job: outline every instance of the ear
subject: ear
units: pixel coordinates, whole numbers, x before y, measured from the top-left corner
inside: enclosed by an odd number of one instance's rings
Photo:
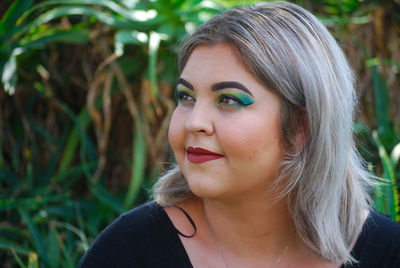
[[[308,144],[309,140],[309,123],[307,111],[305,107],[303,107],[298,111],[296,127],[296,133],[295,137],[296,141],[296,145],[299,150],[299,151],[303,151],[306,145]]]

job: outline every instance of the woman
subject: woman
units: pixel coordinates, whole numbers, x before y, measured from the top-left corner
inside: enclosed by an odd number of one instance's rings
[[[81,261],[79,267],[400,267],[400,226],[371,209],[366,189],[370,184],[370,177],[363,167],[356,151],[351,131],[356,100],[353,74],[341,50],[324,26],[311,14],[295,4],[281,2],[235,8],[212,18],[185,41],[179,55],[180,74],[176,89],[179,103],[172,117],[169,130],[169,141],[178,165],[158,180],[154,188],[155,201],[139,207],[123,215],[104,231]]]

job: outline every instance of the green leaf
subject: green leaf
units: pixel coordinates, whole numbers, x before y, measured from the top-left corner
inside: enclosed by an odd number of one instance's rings
[[[385,213],[385,206],[384,206],[386,198],[384,196],[382,192],[382,186],[380,183],[374,186],[374,208],[378,211]]]
[[[22,261],[13,247],[11,247],[11,251],[14,257],[14,258],[20,267],[25,268],[26,268],[26,264],[25,266]]]
[[[50,29],[43,34],[35,37],[29,40],[23,40],[20,45],[25,50],[29,48],[33,48],[45,45],[50,42],[59,42],[69,44],[83,44],[89,41],[89,37],[90,31],[87,29],[60,30],[58,29]]]
[[[56,174],[53,179],[54,183],[61,182],[64,177],[64,175],[73,159],[77,151],[79,142],[81,137],[83,136],[86,129],[90,121],[90,116],[86,106],[83,108],[78,117],[74,113],[66,104],[60,103],[60,106],[63,110],[75,123],[75,125],[70,134],[68,138],[67,143],[64,148],[65,148],[60,161],[59,168]]]
[[[51,6],[56,5],[61,5],[65,6],[70,5],[76,6],[89,5],[98,6],[106,8],[132,21],[136,21],[137,17],[134,14],[134,7],[132,7],[132,10],[127,9],[119,5],[114,1],[104,0],[55,0],[53,1],[46,1],[42,3],[36,5],[24,14],[25,17],[29,15],[35,11],[42,8]]]
[[[392,165],[394,170],[396,170],[396,168],[399,162],[400,158],[400,143],[398,143],[393,149],[391,153],[390,158],[391,165]]]
[[[133,149],[132,162],[131,179],[127,194],[125,198],[124,204],[124,208],[127,209],[133,204],[136,199],[141,188],[143,183],[146,161],[146,156],[147,152],[146,141],[144,135],[138,126],[135,128],[134,145]]]
[[[143,45],[143,44],[147,43],[148,39],[148,35],[146,33],[140,32],[133,30],[118,30],[116,34],[114,39],[115,41],[115,52],[118,56],[122,56],[124,52],[124,46],[127,44]]]
[[[14,94],[16,88],[17,78],[16,71],[17,67],[16,56],[17,54],[14,49],[14,51],[10,53],[10,56],[6,62],[0,66],[4,68],[0,69],[1,77],[1,83],[3,84],[4,90],[10,94],[10,95]]]
[[[49,263],[51,267],[57,267],[60,263],[60,250],[59,245],[57,239],[57,232],[55,228],[54,227],[50,227],[50,228],[47,239],[47,247],[48,251],[47,252],[47,256],[49,256]]]
[[[28,24],[21,30],[19,32],[20,35],[25,33],[34,27],[41,25],[50,21],[64,16],[81,15],[93,16],[94,17],[104,24],[118,29],[122,28],[131,28],[140,27],[140,22],[135,22],[124,19],[105,12],[100,11],[93,8],[82,6],[74,6],[72,7],[64,6],[62,7],[57,7],[50,10],[41,15],[34,20]]]
[[[120,202],[108,193],[107,190],[102,187],[97,183],[98,184],[91,183],[89,187],[90,190],[93,195],[100,201],[105,205],[113,210],[118,213],[122,213],[125,211]]]
[[[55,202],[59,202],[65,200],[65,195],[59,194],[52,196],[48,194],[45,196],[38,196],[34,198],[25,198],[11,199],[9,198],[0,200],[0,211],[2,211],[13,208],[29,208],[33,210],[38,208],[39,206],[46,205],[49,203]]]
[[[0,211],[3,211],[11,208],[15,208],[21,206],[18,201],[7,199],[2,199],[4,200],[0,200]],[[30,203],[25,203],[25,205],[30,205]]]
[[[37,251],[44,261],[48,263],[48,260],[44,244],[38,230],[27,213],[22,209],[19,208],[18,211],[22,218],[25,222],[27,224],[30,235],[31,235],[32,241]]]
[[[31,268],[39,268],[39,263],[37,254],[33,252],[32,251],[29,255],[28,262],[28,267]]]
[[[377,131],[373,131],[372,135],[376,143],[377,143],[379,155],[381,160],[384,172],[384,175],[388,182],[382,186],[384,193],[386,199],[385,202],[386,211],[382,211],[387,213],[391,216],[393,220],[397,221],[398,217],[399,207],[399,197],[396,184],[396,180],[394,172],[393,167],[390,160],[386,150],[381,141]]]
[[[88,250],[89,246],[89,243],[85,233],[78,228],[68,223],[60,222],[56,222],[57,227],[61,227],[66,229],[77,235],[79,237],[81,244],[81,245],[85,251]]]
[[[158,52],[161,40],[166,40],[168,36],[154,32],[150,32],[149,45],[149,67],[148,72],[150,84],[151,93],[152,99],[157,99],[158,95],[157,74],[157,60]]]
[[[32,250],[21,245],[13,241],[9,240],[5,238],[0,237],[0,249],[9,250],[12,248],[14,248],[15,252],[16,252],[23,255],[28,256],[29,254]]]
[[[4,181],[7,185],[12,186],[18,185],[21,180],[12,172],[8,169],[2,165],[0,165],[0,182]]]
[[[389,101],[386,82],[379,74],[377,66],[378,66],[380,62],[379,59],[375,58],[367,61],[367,66],[369,66],[372,73],[372,77],[374,86],[375,101],[376,109],[376,114],[378,122],[378,129],[379,137],[383,143],[385,147],[390,148],[393,146],[394,139],[395,135],[393,130],[391,126],[390,118],[388,113]]]
[[[46,164],[46,166],[42,173],[42,174],[39,179],[41,181],[47,184],[51,182],[51,178],[55,175],[55,171],[58,165],[58,162],[60,158],[63,149],[64,149],[68,132],[67,133],[68,127],[66,127],[66,129],[63,133],[61,137],[60,136],[57,142],[56,141],[57,146],[49,160]],[[47,143],[50,143],[49,139]]]
[[[31,6],[33,2],[33,0],[15,0],[9,8],[3,17],[0,22],[0,36],[5,35],[10,36],[13,32],[17,25],[18,20],[26,10],[28,10]]]

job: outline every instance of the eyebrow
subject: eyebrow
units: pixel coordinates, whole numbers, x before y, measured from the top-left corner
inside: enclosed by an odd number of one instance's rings
[[[214,91],[215,91],[227,88],[236,88],[241,90],[247,93],[252,96],[253,96],[249,90],[242,84],[238,82],[234,81],[228,81],[224,82],[220,82],[212,85],[211,90]]]
[[[219,90],[227,88],[236,88],[241,90],[247,93],[252,96],[253,96],[251,92],[242,84],[238,82],[234,81],[225,81],[227,82],[222,82],[216,83],[212,85],[211,89],[213,92]],[[181,84],[193,91],[194,91],[194,89],[193,85],[181,77],[177,79],[177,85]]]
[[[176,84],[177,85],[181,84],[185,86],[191,90],[194,91],[194,87],[189,82],[182,78],[178,78]]]

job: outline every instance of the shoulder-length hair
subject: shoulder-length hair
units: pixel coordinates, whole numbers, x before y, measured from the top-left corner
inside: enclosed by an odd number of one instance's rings
[[[214,17],[196,30],[184,43],[179,53],[179,67],[182,72],[194,48],[199,45],[213,46],[218,43],[231,43],[247,67],[265,86],[269,90],[279,96],[281,103],[280,122],[282,146],[287,153],[275,185],[279,185],[282,196],[288,196],[288,207],[298,235],[313,254],[326,261],[337,263],[354,261],[349,252],[350,245],[356,238],[370,205],[367,189],[371,181],[356,150],[352,132],[352,128],[357,100],[354,84],[354,75],[341,49],[326,28],[309,12],[295,4],[283,2],[237,7]],[[153,189],[155,200],[162,205],[170,205],[194,196],[177,165],[158,180]],[[299,142],[299,134],[304,142]]]

